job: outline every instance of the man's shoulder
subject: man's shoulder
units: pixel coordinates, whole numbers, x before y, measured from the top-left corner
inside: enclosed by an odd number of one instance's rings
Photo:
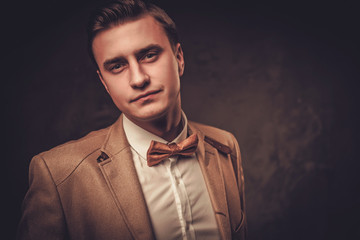
[[[106,128],[90,132],[85,136],[81,138],[76,140],[72,140],[65,143],[57,146],[47,151],[41,153],[34,157],[33,161],[41,160],[45,163],[53,178],[55,183],[59,183],[68,176],[80,165],[84,162],[90,160],[92,164],[97,163],[96,159],[100,156],[101,152],[101,148],[104,142],[111,126]]]
[[[233,134],[228,131],[215,127],[200,123],[191,121],[189,121],[189,123],[191,127],[196,129],[202,133],[203,134],[204,134],[205,141],[214,146],[218,146],[218,144],[221,144],[222,146],[226,146],[233,150],[235,142],[236,141],[233,135]]]
[[[106,137],[108,133],[110,127],[90,132],[85,136],[75,140],[72,140],[57,146],[47,151],[40,153],[41,157],[51,158],[56,157],[60,155],[63,156],[68,154],[75,155],[86,155],[95,150],[101,147],[101,145]]]
[[[192,121],[189,121],[190,126],[195,128],[198,130],[199,130],[207,136],[209,137],[218,138],[220,141],[221,139],[225,140],[232,136],[232,133],[228,132],[230,131],[225,130],[212,126],[201,123],[196,122]]]

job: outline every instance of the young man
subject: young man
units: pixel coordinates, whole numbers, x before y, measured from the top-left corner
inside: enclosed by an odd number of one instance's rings
[[[122,113],[118,120],[108,128],[93,132],[81,139],[64,144],[34,157],[30,166],[30,187],[24,201],[23,212],[18,234],[18,239],[244,239],[246,230],[244,199],[244,184],[239,147],[232,134],[215,128],[188,121],[181,108],[180,87],[180,79],[184,71],[184,60],[182,48],[178,41],[174,24],[164,11],[153,5],[133,0],[125,0],[107,5],[94,14],[89,25],[89,46],[90,54],[96,65],[99,78],[117,106]]]

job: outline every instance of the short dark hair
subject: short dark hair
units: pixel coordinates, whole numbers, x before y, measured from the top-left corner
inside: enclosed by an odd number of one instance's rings
[[[87,31],[88,37],[88,51],[91,59],[95,64],[98,69],[98,67],[93,53],[92,44],[94,39],[99,32],[110,28],[126,22],[127,21],[135,20],[145,15],[149,15],[153,17],[157,22],[159,22],[165,31],[173,51],[175,52],[176,45],[179,41],[175,23],[173,21],[166,13],[164,10],[155,5],[151,3],[147,3],[140,0],[118,0],[107,3],[101,7],[96,10],[91,16],[89,20]]]

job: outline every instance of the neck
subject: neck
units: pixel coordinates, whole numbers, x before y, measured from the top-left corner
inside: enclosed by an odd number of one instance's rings
[[[136,119],[130,118],[128,117],[129,119],[142,128],[164,139],[169,142],[175,139],[181,132],[183,128],[182,126],[181,119],[181,108],[180,106],[176,106],[174,110],[169,113],[156,119],[145,121],[140,121]]]

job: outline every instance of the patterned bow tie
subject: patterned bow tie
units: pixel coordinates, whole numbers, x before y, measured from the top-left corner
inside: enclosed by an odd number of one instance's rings
[[[196,150],[198,143],[198,138],[196,134],[192,134],[192,135],[188,137],[188,138],[177,144],[175,143],[166,144],[155,141],[152,141],[149,148],[147,152],[147,165],[150,167],[159,163],[163,160],[176,155],[187,156],[189,156],[193,154]]]

